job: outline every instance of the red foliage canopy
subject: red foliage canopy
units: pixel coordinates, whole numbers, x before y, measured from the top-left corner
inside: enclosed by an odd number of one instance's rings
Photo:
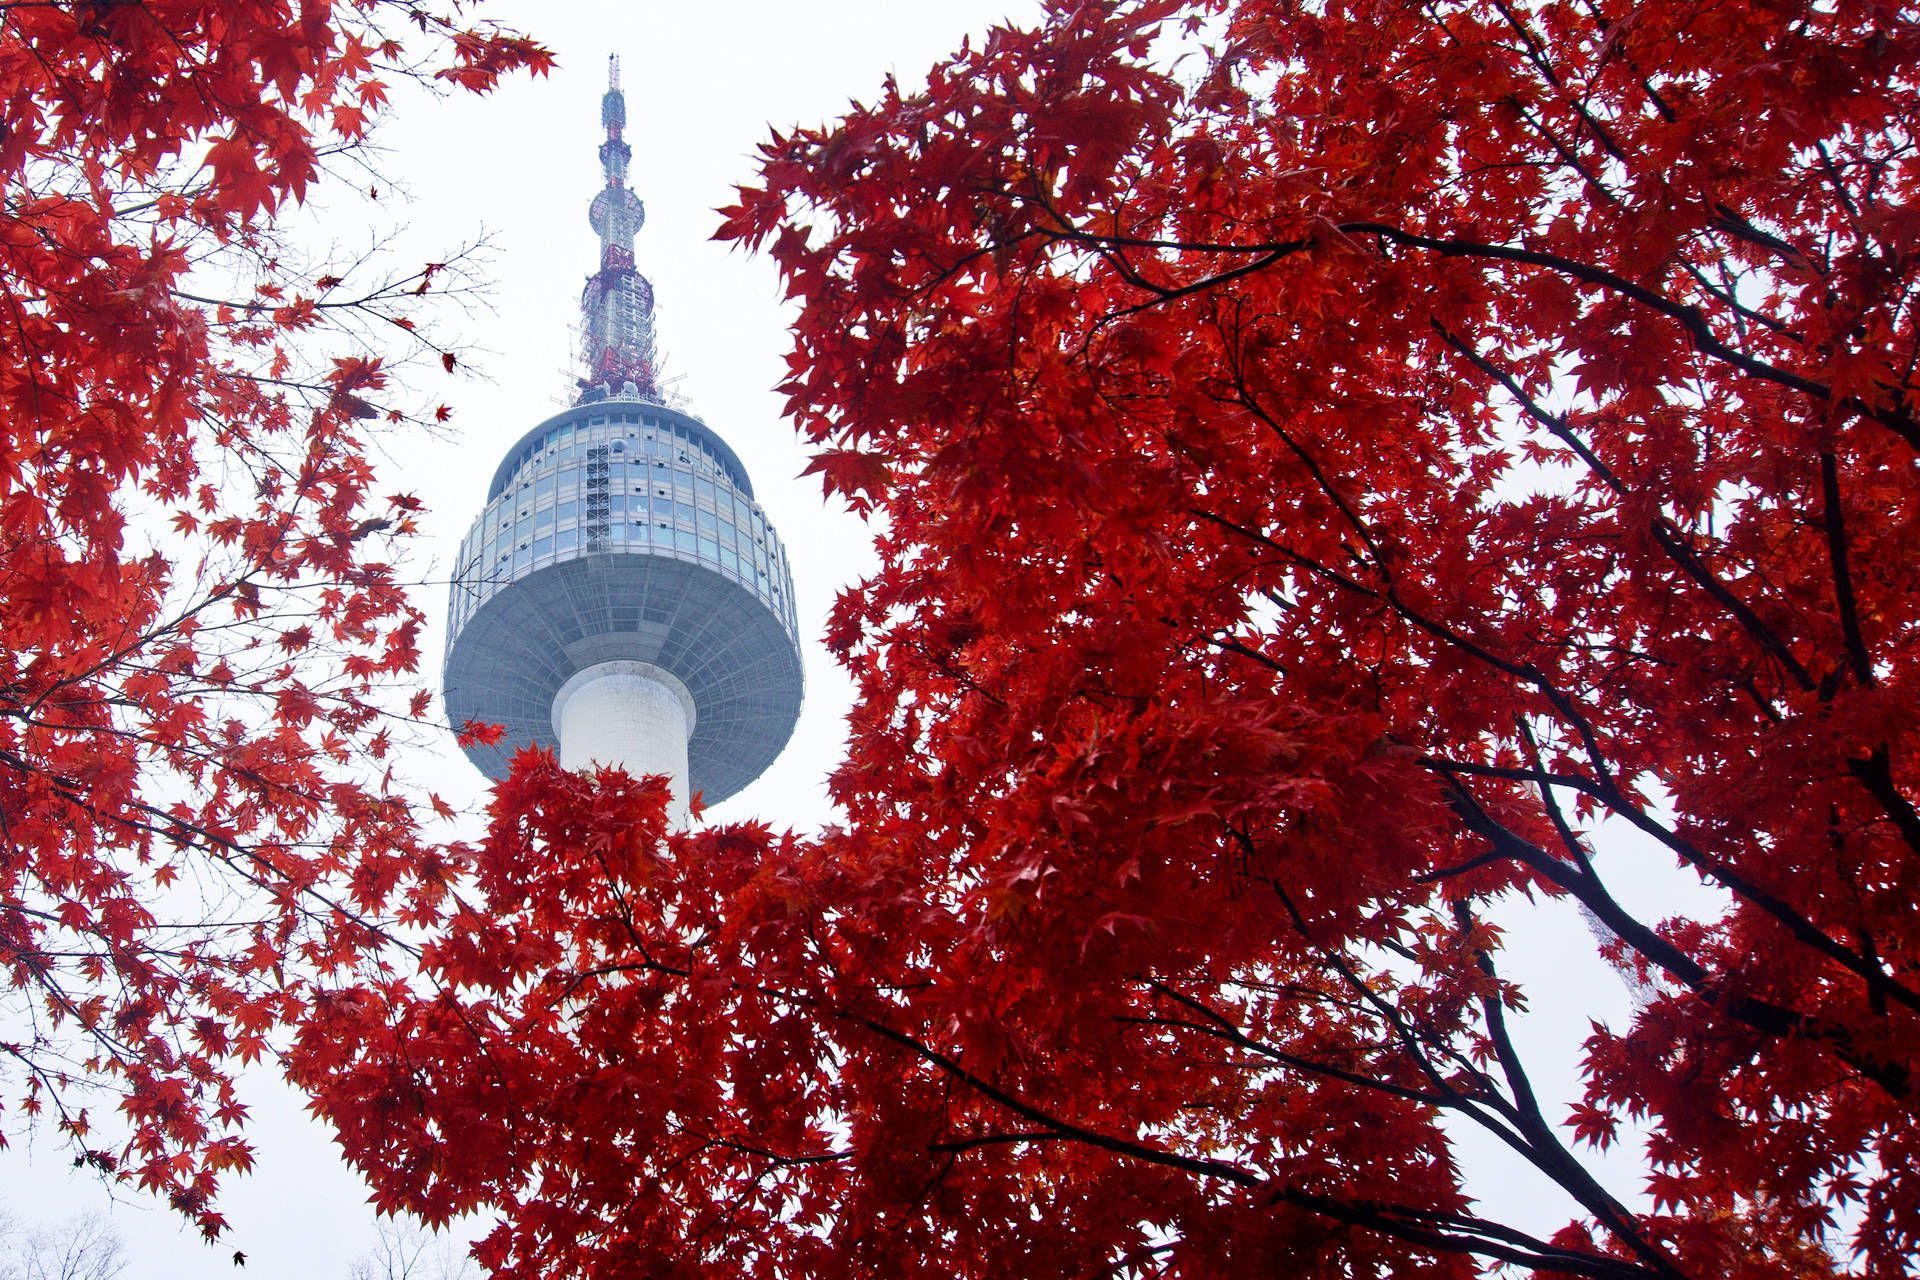
[[[435,995],[397,978],[319,1004],[298,1063],[385,1201],[439,1216],[489,1202],[509,1211],[481,1253],[500,1275],[1466,1275],[1496,1264],[1583,1277],[1902,1276],[1920,1247],[1920,953],[1916,730],[1920,597],[1914,320],[1919,24],[1895,5],[1456,0],[1294,6],[1248,0],[1057,3],[1038,31],[1004,31],[826,129],[776,137],[722,234],[772,250],[800,307],[789,394],[829,488],[883,514],[880,571],[838,602],[829,641],[860,682],[849,760],[834,778],[846,825],[808,843],[732,827],[658,844],[657,794],[528,759],[499,795],[475,888],[428,954]],[[1546,1104],[1511,1022],[1522,1002],[1580,999],[1559,974],[1503,968],[1499,920],[1541,895],[1578,904],[1642,994],[1633,1016],[1594,1026],[1572,1115]],[[1572,1213],[1561,1227],[1493,1217],[1467,1197],[1450,1140],[1474,1130],[1501,1144]],[[1630,912],[1601,824],[1632,831],[1720,906],[1662,920]],[[1603,1181],[1585,1150],[1642,1134],[1644,1194]]]
[[[233,1077],[300,1008],[285,965],[338,962],[378,935],[365,918],[401,880],[430,896],[437,872],[421,858],[408,802],[379,778],[389,734],[376,690],[413,670],[419,620],[383,554],[410,529],[411,498],[376,496],[364,437],[384,374],[356,319],[389,333],[430,276],[381,281],[302,278],[282,263],[272,218],[320,175],[327,154],[354,145],[383,99],[401,51],[380,24],[415,26],[440,46],[450,80],[483,89],[507,68],[545,65],[545,51],[515,36],[463,29],[410,4],[84,0],[73,4],[0,4],[0,705],[0,961],[9,982],[0,1052],[29,1114],[49,1109],[81,1162],[161,1194],[211,1236],[223,1225],[211,1202],[221,1172],[251,1163]],[[237,281],[237,300],[203,296]]]

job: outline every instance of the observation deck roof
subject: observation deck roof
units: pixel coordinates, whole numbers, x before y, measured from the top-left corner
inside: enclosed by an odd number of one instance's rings
[[[506,453],[490,481],[487,497],[489,503],[504,492],[517,472],[538,450],[538,443],[551,431],[583,418],[606,412],[612,406],[639,406],[652,413],[663,415],[686,429],[702,449],[719,463],[734,486],[749,498],[754,497],[752,485],[744,464],[722,437],[699,418],[685,411],[648,398],[615,395],[610,397],[573,405],[547,418],[520,437]]]

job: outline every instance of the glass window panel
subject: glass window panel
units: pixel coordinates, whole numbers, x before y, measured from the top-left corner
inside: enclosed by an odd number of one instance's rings
[[[701,536],[699,540],[700,554],[709,560],[718,561],[719,555],[719,549],[715,539],[708,536]]]
[[[535,512],[534,531],[536,535],[551,530],[555,520],[555,513],[552,507],[542,507]]]
[[[556,534],[554,539],[556,550],[561,551],[568,551],[578,546],[579,532],[576,528],[561,528]]]
[[[674,534],[674,543],[679,549],[689,552],[695,552],[697,548],[697,535],[689,529],[675,529]]]
[[[533,553],[535,557],[545,557],[552,553],[554,546],[554,540],[552,536],[536,537],[533,543]]]

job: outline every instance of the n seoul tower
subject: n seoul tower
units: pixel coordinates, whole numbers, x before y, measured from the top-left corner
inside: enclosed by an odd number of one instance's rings
[[[461,545],[452,588],[443,687],[449,719],[502,725],[498,745],[468,744],[466,754],[489,778],[502,779],[517,747],[558,745],[560,762],[570,770],[604,764],[671,779],[673,824],[684,827],[691,793],[713,804],[737,792],[766,769],[791,736],[802,697],[802,667],[789,562],[736,453],[700,419],[665,402],[657,376],[652,285],[634,269],[633,241],[645,218],[642,202],[628,189],[625,105],[616,57],[602,106],[604,188],[590,204],[590,222],[600,241],[600,263],[582,292],[585,371],[575,405],[538,424],[509,449],[492,477],[485,506]]]

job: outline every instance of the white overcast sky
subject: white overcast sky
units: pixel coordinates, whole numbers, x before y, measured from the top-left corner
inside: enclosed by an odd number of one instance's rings
[[[840,755],[847,687],[816,642],[830,600],[871,562],[861,524],[824,504],[771,388],[782,378],[789,315],[770,264],[711,241],[717,207],[730,201],[768,127],[828,120],[851,99],[870,99],[889,70],[913,86],[930,63],[1000,18],[1032,16],[1034,0],[948,0],[935,6],[888,0],[815,0],[807,5],[730,0],[678,5],[514,2],[487,12],[546,41],[562,62],[551,79],[515,78],[493,96],[432,101],[402,94],[396,116],[380,134],[383,170],[400,184],[370,210],[348,196],[322,194],[301,221],[317,240],[356,250],[377,233],[396,232],[399,259],[418,265],[482,235],[491,238],[491,307],[441,318],[462,339],[463,378],[423,367],[408,377],[415,390],[456,409],[449,438],[395,438],[381,492],[413,491],[431,507],[414,568],[432,627],[425,639],[423,676],[437,691],[448,566],[505,446],[570,400],[571,337],[580,285],[597,258],[585,211],[600,182],[596,151],[607,54],[622,55],[633,160],[631,181],[649,214],[636,246],[639,267],[656,285],[660,344],[677,392],[739,452],[791,555],[806,646],[807,702],[795,738],[768,774],[715,812],[811,829],[829,816],[822,780]],[[229,1183],[221,1205],[233,1224],[230,1239],[210,1250],[163,1209],[75,1174],[55,1142],[20,1143],[0,1154],[0,1205],[28,1224],[104,1209],[129,1246],[128,1279],[243,1274],[301,1280],[342,1280],[374,1235],[364,1187],[334,1158],[326,1130],[303,1117],[298,1099],[263,1071],[252,1081],[257,1172]],[[1508,963],[1545,975],[1550,996],[1522,1021],[1521,1033],[1548,1065],[1539,1084],[1548,1099],[1572,1097],[1575,1053],[1590,1016],[1618,1020],[1629,1009],[1625,992],[1597,963],[1579,917],[1556,905],[1508,915]],[[1540,1222],[1565,1219],[1477,1135],[1462,1135],[1461,1154],[1488,1209]],[[409,767],[455,804],[476,814],[486,800],[482,780],[445,738],[420,745]],[[1608,856],[1635,860],[1621,891],[1657,918],[1661,894],[1686,889],[1643,851],[1624,844]],[[1622,1158],[1608,1172],[1618,1194],[1635,1196],[1638,1170]],[[248,1253],[246,1273],[231,1270],[234,1248]]]

